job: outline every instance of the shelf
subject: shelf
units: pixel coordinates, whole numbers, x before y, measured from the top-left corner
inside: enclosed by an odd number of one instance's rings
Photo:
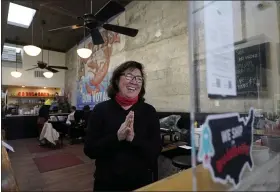
[[[54,98],[54,96],[8,96],[11,98],[39,98],[37,99],[42,98]]]
[[[18,103],[15,105],[43,105],[45,103]]]

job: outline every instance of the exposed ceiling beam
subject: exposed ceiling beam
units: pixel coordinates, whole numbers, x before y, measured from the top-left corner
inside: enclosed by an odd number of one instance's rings
[[[5,42],[6,34],[7,34],[6,32],[7,21],[8,15],[9,5],[9,1],[1,1],[1,20],[2,18],[1,27],[1,54],[2,54],[4,42]],[[6,22],[2,22],[5,21],[6,21]]]

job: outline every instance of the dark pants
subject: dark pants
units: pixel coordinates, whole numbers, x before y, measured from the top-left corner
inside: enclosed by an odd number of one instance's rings
[[[42,129],[44,125],[44,123],[48,120],[44,117],[38,117],[37,121],[38,131],[38,136],[40,136]]]
[[[94,187],[93,191],[132,191],[152,183],[152,173],[149,171],[145,172],[147,173],[136,174],[139,176],[132,175],[134,176],[120,177],[110,177],[114,179],[100,179],[97,175],[94,181]],[[132,169],[132,173],[133,175],[133,171]]]
[[[68,130],[69,137],[72,139],[75,139],[80,137],[84,137],[85,135],[85,130],[82,128],[78,128],[70,126]]]

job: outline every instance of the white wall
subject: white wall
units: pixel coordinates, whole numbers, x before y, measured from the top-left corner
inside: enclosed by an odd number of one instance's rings
[[[2,67],[2,84],[5,85],[17,85],[34,86],[38,86],[55,87],[64,88],[65,76],[65,70],[59,70],[59,72],[54,74],[52,78],[49,79],[45,78],[35,78],[34,75],[34,70],[29,71],[25,71],[26,69],[34,67],[33,65],[37,65],[37,61],[41,61],[42,59],[42,53],[35,57],[28,56],[23,50],[22,61],[22,68],[19,68],[18,71],[22,72],[22,76],[19,78],[15,78],[10,75],[11,72],[15,70],[15,68],[9,67]],[[49,52],[49,65],[64,66],[65,66],[65,53],[50,51]],[[43,50],[43,58],[44,62],[48,62],[48,52],[47,50]]]

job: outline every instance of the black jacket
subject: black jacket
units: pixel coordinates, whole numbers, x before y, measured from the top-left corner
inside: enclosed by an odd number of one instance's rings
[[[161,150],[161,144],[159,120],[156,113],[156,110],[150,105],[140,101],[127,110],[124,110],[118,103],[113,100],[108,100],[95,106],[89,118],[88,131],[86,137],[84,149],[85,154],[92,159],[96,159],[96,170],[95,175],[96,179],[103,180],[117,179],[121,182],[126,179],[126,181],[135,179],[140,175],[144,175],[148,169],[152,169],[156,162]],[[118,141],[117,132],[130,110],[134,110],[134,128],[135,136],[132,142],[122,141]]]

